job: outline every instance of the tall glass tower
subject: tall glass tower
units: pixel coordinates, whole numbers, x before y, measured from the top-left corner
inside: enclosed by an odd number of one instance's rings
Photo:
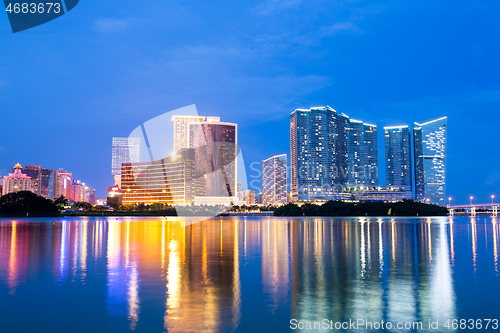
[[[112,137],[112,175],[120,175],[122,170],[122,163],[136,163],[140,162],[141,150],[141,143],[140,138],[118,137]]]
[[[281,154],[262,161],[262,199],[264,205],[281,205],[287,203],[287,154]]]
[[[445,206],[446,184],[446,158],[447,136],[447,117],[445,117],[421,123],[414,122],[414,145],[415,167],[415,181],[416,199],[425,202]]]
[[[411,154],[411,140],[410,131],[408,126],[393,126],[391,127],[384,127],[385,141],[385,158],[386,166],[385,170],[387,186],[394,186],[403,187],[410,192],[412,188]]]

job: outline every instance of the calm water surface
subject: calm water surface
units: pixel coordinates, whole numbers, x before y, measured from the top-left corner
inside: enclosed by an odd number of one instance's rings
[[[423,322],[424,332],[429,322],[439,320],[439,331],[455,331],[442,328],[447,319],[500,319],[499,234],[498,220],[490,217],[418,218],[235,218],[226,217],[188,225],[176,220],[127,218],[0,219],[0,332],[248,332],[299,332],[290,328],[290,319],[299,322],[319,322],[325,319],[340,322],[360,319],[371,322]],[[412,332],[394,328],[390,331]]]

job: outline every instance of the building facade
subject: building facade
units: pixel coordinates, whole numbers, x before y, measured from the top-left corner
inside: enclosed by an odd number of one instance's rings
[[[347,162],[347,169],[345,172],[347,179],[341,184],[353,187],[357,187],[361,185],[372,186],[376,186],[379,184],[378,173],[378,134],[376,125],[366,124],[357,120],[349,120],[343,134],[347,137],[347,141],[345,159]]]
[[[385,167],[386,183],[387,186],[402,186],[409,189],[411,192],[412,184],[412,174],[411,151],[411,138],[410,131],[408,126],[394,126],[392,127],[384,127],[384,135],[385,157],[386,169]]]
[[[61,168],[57,171],[56,175],[55,196],[57,198],[61,196],[63,196],[67,199],[71,199],[71,188],[73,181],[73,174]]]
[[[447,116],[437,119],[421,123],[414,122],[414,137],[415,177],[415,194],[417,200],[438,205],[445,206],[446,188],[446,161],[447,139]]]
[[[85,194],[86,194],[86,190],[85,189],[86,185],[79,180],[73,180],[71,187],[71,195],[70,199],[71,199],[76,202],[84,202],[86,201]]]
[[[175,204],[192,204],[195,194],[195,176],[194,171],[195,151],[191,149],[184,149],[176,154],[164,159],[152,162],[138,163],[127,163],[123,164],[121,177],[122,187],[122,204],[150,204],[154,203]]]
[[[204,121],[206,117],[196,116],[190,116],[174,115],[172,119],[174,123],[174,153],[176,153],[182,149],[189,148],[189,141],[190,137],[189,132],[190,134],[189,125],[191,123],[199,123]]]
[[[248,205],[255,205],[256,203],[255,191],[250,190],[246,190],[245,197],[245,204]]]
[[[379,186],[378,171],[377,127],[360,121],[352,120],[345,114],[339,114],[333,109],[327,106],[308,109],[296,109],[290,116],[291,171],[291,197],[293,201],[323,201],[332,199],[336,196],[339,186],[350,186],[354,188],[361,186]]]
[[[282,205],[287,203],[287,154],[281,154],[262,161],[262,191],[263,205]]]
[[[36,187],[35,189],[34,183],[31,177],[27,175],[22,173],[22,167],[19,163],[15,165],[13,173],[3,177],[2,195],[5,195],[9,193],[13,193],[23,191],[30,191],[36,194],[37,192]]]

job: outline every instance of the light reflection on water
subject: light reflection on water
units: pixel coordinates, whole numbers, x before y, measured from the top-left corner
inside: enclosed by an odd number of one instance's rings
[[[489,217],[419,218],[238,218],[215,219],[185,226],[182,220],[155,218],[142,219],[108,218],[0,220],[0,326],[3,332],[49,331],[54,332],[222,332],[289,331],[291,318],[301,321],[320,321],[326,318],[335,322],[361,319],[372,322],[422,322],[425,329],[430,319],[443,325],[447,319],[500,318],[497,301],[500,295],[500,280],[498,272],[498,219]]]

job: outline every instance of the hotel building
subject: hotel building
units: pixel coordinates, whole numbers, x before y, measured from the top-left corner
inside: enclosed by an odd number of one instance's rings
[[[262,197],[263,205],[281,205],[287,203],[287,154],[278,155],[262,161]]]
[[[414,142],[415,172],[415,183],[416,199],[425,202],[445,206],[446,186],[446,160],[447,138],[447,117],[440,118],[421,123],[414,122]]]
[[[124,163],[122,167],[121,181],[122,185],[123,204],[137,204],[141,203],[148,204],[156,203],[175,204],[190,204],[194,201],[195,187],[195,178],[194,171],[195,151],[191,149],[184,149],[169,157],[158,161],[141,163]]]
[[[14,172],[8,175],[3,177],[3,182],[2,195],[7,195],[5,194],[23,191],[30,191],[36,194],[37,192],[31,177],[27,175],[22,173],[22,167],[19,163],[14,166]]]

